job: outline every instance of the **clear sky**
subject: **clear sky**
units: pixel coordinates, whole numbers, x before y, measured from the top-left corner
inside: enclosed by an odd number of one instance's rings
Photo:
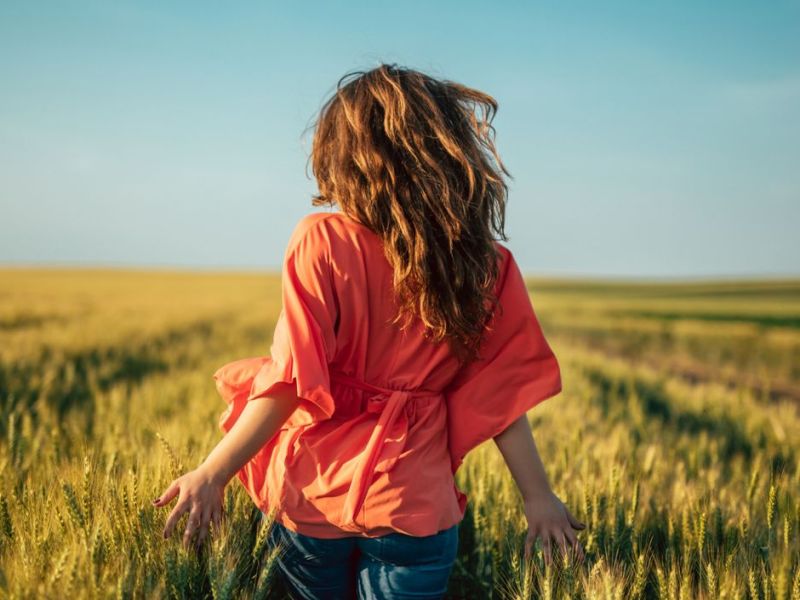
[[[527,274],[672,277],[800,274],[800,2],[535,3],[531,2],[119,2],[106,0],[49,3],[4,0],[0,5],[0,263],[278,268],[292,226],[304,213],[326,209],[310,206],[315,183],[306,164],[311,135],[303,133],[342,74],[392,61],[482,89],[499,100],[496,144],[512,175],[507,216],[508,245]]]

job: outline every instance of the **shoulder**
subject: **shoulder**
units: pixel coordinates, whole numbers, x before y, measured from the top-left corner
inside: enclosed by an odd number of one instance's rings
[[[498,257],[501,261],[504,264],[513,258],[511,250],[505,245],[498,241],[494,241],[495,247],[498,253]]]
[[[352,249],[361,245],[361,240],[369,233],[368,229],[341,212],[315,212],[304,215],[296,223],[290,235],[283,260],[299,260],[309,263],[317,263],[326,262],[332,264],[336,261],[340,262],[350,256]]]
[[[503,289],[507,280],[509,275],[513,275],[518,268],[512,252],[508,247],[498,241],[494,242],[498,257],[498,266],[499,264],[497,283],[496,283],[498,290]]]
[[[317,212],[307,214],[300,218],[295,225],[290,235],[286,250],[286,257],[295,252],[302,251],[305,253],[320,254],[326,254],[330,246],[330,231],[327,221],[332,213]]]
[[[299,249],[318,254],[325,254],[330,260],[333,256],[340,260],[345,259],[354,249],[363,248],[374,242],[377,238],[373,232],[362,224],[340,211],[332,212],[317,212],[306,214],[298,220],[291,234],[287,249],[287,255]]]
[[[296,224],[290,236],[290,246],[295,243],[309,237],[313,237],[317,238],[322,236],[330,239],[335,232],[342,233],[346,231],[355,231],[361,229],[366,229],[363,225],[353,220],[342,212],[337,211],[335,212],[317,212],[309,213],[300,218]]]
[[[325,222],[330,213],[317,212],[307,214],[303,216],[298,220],[293,229],[290,236],[290,247],[293,242],[302,240],[310,234],[316,234],[325,229]]]

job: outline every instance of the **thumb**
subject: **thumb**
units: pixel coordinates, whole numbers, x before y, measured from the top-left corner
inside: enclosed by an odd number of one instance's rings
[[[583,529],[587,526],[575,518],[566,506],[564,506],[565,512],[569,521],[573,528],[578,529]]]
[[[152,501],[154,507],[159,507],[163,506],[170,501],[179,493],[180,489],[177,479],[172,481],[161,496]]]

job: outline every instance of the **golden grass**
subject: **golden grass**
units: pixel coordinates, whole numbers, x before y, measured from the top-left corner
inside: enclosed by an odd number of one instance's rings
[[[522,559],[525,524],[518,493],[496,447],[489,441],[470,454],[457,477],[471,500],[461,530],[459,557],[451,578],[450,598],[800,598],[800,403],[800,282],[680,283],[673,286],[531,280],[532,301],[563,367],[564,392],[536,407],[529,415],[554,490],[588,528],[579,534],[588,558],[583,566],[562,557],[549,569],[538,552],[530,562]],[[265,548],[266,523],[236,481],[226,489],[227,519],[198,557],[181,549],[179,535],[165,541],[159,536],[167,513],[149,505],[175,475],[200,463],[219,438],[216,419],[224,408],[210,376],[225,361],[268,352],[280,300],[277,274],[44,269],[0,269],[0,597],[70,597],[279,598],[273,553]]]

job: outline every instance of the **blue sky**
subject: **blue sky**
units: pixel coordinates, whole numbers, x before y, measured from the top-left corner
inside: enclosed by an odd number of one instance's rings
[[[800,2],[667,3],[395,2],[104,2],[2,2],[0,17],[0,263],[221,268],[277,268],[294,222],[308,212],[323,210],[309,204],[316,185],[306,164],[311,135],[302,135],[341,74],[392,61],[482,89],[499,100],[496,144],[512,175],[507,216],[507,243],[530,275],[671,277],[800,275]]]

